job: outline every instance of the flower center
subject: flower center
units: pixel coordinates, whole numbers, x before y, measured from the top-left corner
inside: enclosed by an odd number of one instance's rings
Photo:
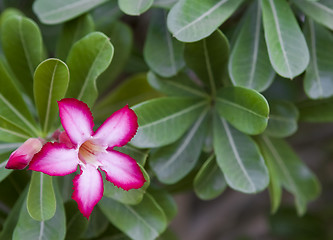
[[[97,167],[100,165],[100,164],[96,157],[99,153],[107,151],[106,150],[107,146],[105,146],[98,144],[92,139],[86,141],[80,146],[79,151],[79,158],[84,164],[89,163]]]

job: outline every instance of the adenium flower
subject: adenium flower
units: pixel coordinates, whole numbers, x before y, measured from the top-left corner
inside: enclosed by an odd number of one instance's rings
[[[22,145],[11,154],[5,168],[10,169],[24,169],[30,162],[35,154],[39,152],[42,148],[43,144],[43,140],[42,140],[38,138],[29,138],[29,139],[25,141]]]
[[[121,147],[128,143],[136,133],[138,126],[136,113],[126,106],[112,114],[94,133],[93,128],[93,118],[89,108],[86,104],[76,99],[69,98],[58,101],[60,120],[65,131],[59,135],[59,142],[51,143],[46,143],[43,147],[33,158],[29,165],[29,170],[39,171],[52,176],[63,176],[75,172],[78,165],[80,168],[80,174],[76,175],[73,181],[74,189],[72,197],[78,204],[79,209],[83,215],[88,219],[94,207],[103,196],[103,180],[99,169],[106,173],[106,180],[110,181],[116,186],[125,190],[142,188],[145,180],[140,168],[135,160],[129,156],[120,152],[113,150],[114,147]]]

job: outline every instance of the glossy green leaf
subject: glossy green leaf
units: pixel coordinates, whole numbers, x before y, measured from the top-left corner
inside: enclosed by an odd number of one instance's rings
[[[217,116],[214,119],[214,138],[213,140],[217,163],[224,175],[226,181],[229,186],[234,189],[246,193],[253,193],[260,192],[268,186],[269,182],[269,178],[267,169],[256,143],[248,136],[237,130],[228,124],[225,119]]]
[[[291,148],[284,140],[269,138],[266,136],[262,136],[259,140],[259,144],[264,157],[267,162],[274,168],[281,183],[288,191],[294,195],[298,212],[301,216],[305,212],[307,203],[315,198],[319,195],[320,191],[320,186],[318,181],[316,177],[305,164],[302,163],[298,157]]]
[[[36,0],[33,6],[33,10],[38,17],[40,21],[46,24],[56,24],[64,22],[74,18],[78,16],[107,1],[108,0],[59,0],[55,1],[51,0]]]
[[[147,100],[161,96],[161,94],[155,90],[149,85],[147,81],[146,74],[141,73],[132,76],[122,82],[116,89],[96,103],[93,109],[93,114],[95,119],[102,121],[109,117],[112,113],[128,104],[130,106],[140,103]]]
[[[333,30],[333,2],[330,0],[311,1],[299,0],[292,0],[299,9],[300,9],[308,16],[319,23]]]
[[[15,204],[11,210],[4,223],[0,234],[0,240],[5,240],[12,239],[12,235],[17,223],[19,216],[21,210],[24,205],[27,193],[27,188],[28,190],[27,186],[24,191],[20,194],[20,197],[16,200]]]
[[[168,222],[171,222],[173,218],[177,215],[177,205],[173,197],[168,191],[154,187],[150,187],[149,189],[149,193],[155,200],[158,204],[163,210],[164,212]]]
[[[299,114],[298,110],[295,105],[290,102],[284,101],[273,101],[269,103],[270,109],[270,113],[267,127],[265,130],[265,134],[271,136],[280,138],[287,137],[291,135],[296,132],[298,126],[297,125]]]
[[[154,0],[153,7],[155,7],[169,9],[179,0]]]
[[[0,126],[0,138],[4,141],[21,141],[26,140],[29,136],[33,135],[37,136],[38,132],[34,124],[34,120],[25,103],[19,90],[10,76],[2,61],[0,61]],[[3,139],[1,138],[2,132],[3,132]]]
[[[295,17],[286,0],[261,0],[263,15],[263,19],[265,35],[269,56],[271,63],[276,72],[280,75],[287,78],[293,78],[303,72],[309,63],[309,53],[304,36],[303,35]]]
[[[196,176],[195,177],[193,184],[194,190],[196,194],[200,199],[205,200],[210,200],[215,198],[218,196],[226,189],[227,185],[222,172],[216,162],[215,155],[211,155],[207,160],[200,169]]]
[[[120,202],[124,204],[134,205],[140,203],[142,200],[146,191],[150,184],[150,179],[148,174],[144,169],[142,166],[141,169],[146,181],[142,187],[138,189],[133,189],[126,191],[121,188],[119,188],[111,183],[107,181],[104,181],[104,196],[111,198]]]
[[[142,166],[144,166],[148,157],[148,150],[146,149],[138,149],[133,146],[129,144],[126,145],[121,147],[114,147],[114,150],[124,153],[130,156],[134,159]]]
[[[208,36],[216,30],[223,22],[229,18],[243,1],[244,0],[208,0],[204,1],[200,0],[179,0],[171,9],[168,16],[167,23],[169,29],[178,40],[185,42],[194,42],[202,39]]]
[[[197,75],[210,89],[213,95],[215,94],[216,88],[221,86],[222,82],[222,77],[225,70],[228,59],[229,53],[229,44],[227,39],[221,31],[217,30],[211,35],[209,37],[197,42],[193,43],[189,43],[185,45],[185,58],[187,66],[191,68]]]
[[[261,92],[268,88],[271,83],[272,83],[275,73],[270,64],[266,45],[264,37],[264,33],[262,25],[262,15],[260,2],[254,2],[252,6],[249,8],[248,12],[245,16],[244,22],[241,22],[242,26],[235,42],[231,53],[228,67],[231,79],[234,85],[254,89]]]
[[[153,0],[139,0],[135,2],[134,2],[131,0],[118,0],[118,4],[120,9],[125,13],[128,15],[138,16],[139,15],[143,13],[149,9],[153,3]]]
[[[310,63],[306,71],[304,79],[304,89],[307,95],[312,99],[325,98],[333,96],[333,50],[331,47],[333,44],[333,36],[331,32],[322,26],[319,25],[310,20],[306,26],[305,33],[310,51],[311,58]]]
[[[8,156],[7,158],[0,162],[0,182],[4,180],[12,171],[12,169],[6,169],[5,167],[8,161]],[[0,155],[1,157],[2,155],[2,154]]]
[[[300,121],[311,122],[332,122],[333,120],[333,98],[327,98],[329,99],[317,100],[310,100],[304,101],[298,104],[298,106],[300,113]]]
[[[48,220],[54,216],[56,209],[56,202],[54,190],[53,188],[52,177],[48,175],[38,172],[33,172],[29,188],[27,199],[27,209],[29,213],[32,218],[38,221],[43,221]]]
[[[155,239],[166,229],[167,225],[166,217],[160,206],[157,203],[149,194],[145,194],[144,198],[140,204],[132,206],[122,204],[116,201],[109,198],[103,198],[98,204],[102,211],[107,217],[111,222],[114,225],[131,238],[138,240],[151,240]]]
[[[200,154],[202,149],[205,138],[207,126],[206,117],[209,109],[205,108],[197,119],[192,126],[188,131],[182,138],[175,142],[171,144],[164,147],[159,148],[152,150],[150,154],[149,161],[150,166],[155,173],[157,178],[163,183],[172,184],[177,182],[188,174],[195,166],[199,159]]]
[[[164,78],[157,75],[152,72],[148,72],[147,77],[148,81],[151,86],[161,92],[171,96],[175,96],[198,97],[202,97],[206,98],[210,96],[199,86],[192,80],[189,78],[187,74],[183,73],[182,72],[175,76],[170,78]]]
[[[116,21],[111,24],[109,23],[104,27],[98,28],[103,32],[110,38],[115,50],[112,62],[106,70],[102,73],[98,79],[97,84],[99,92],[104,92],[110,88],[110,86],[116,79],[120,75],[129,59],[131,53],[133,42],[133,36],[132,29],[126,24],[120,21]]]
[[[80,211],[78,210],[77,203],[73,201],[69,201],[65,203],[66,217],[66,230],[67,228],[66,236],[65,240],[73,240],[80,239],[83,234],[87,228],[88,224],[88,220],[84,217]]]
[[[258,134],[264,131],[267,125],[268,120],[269,108],[268,104],[265,98],[259,93],[254,90],[241,87],[228,87],[226,88],[222,88],[217,94],[216,107],[220,115],[230,122],[234,127],[243,132],[249,134]]]
[[[202,109],[209,103],[205,100],[199,101],[201,100],[190,98],[181,98],[172,97],[168,98],[160,98],[147,101],[133,107],[133,109],[136,113],[138,117],[139,128],[137,133],[131,142],[135,146],[142,148],[150,148],[164,146],[173,142],[180,138],[198,117],[202,111]]]
[[[0,20],[0,25],[8,18],[15,16],[20,16],[24,17],[24,14],[19,10],[15,8],[9,8],[5,9],[2,13],[1,11]]]
[[[70,81],[67,93],[67,97],[73,97],[85,102],[90,106],[92,106],[97,97],[96,79],[109,65],[113,56],[114,49],[108,38],[105,34],[98,32],[94,32],[89,34],[74,44],[68,56],[67,61],[68,68],[70,69]]]
[[[58,108],[57,101],[61,100],[65,95],[68,86],[69,80],[69,70],[66,64],[60,60],[51,58],[44,61],[37,67],[34,76],[34,91],[35,101],[36,107],[38,111],[39,119],[42,125],[43,132],[46,133],[51,129],[56,118],[57,120]]]
[[[165,10],[155,10],[151,16],[149,28],[144,47],[144,58],[151,70],[161,76],[166,77],[170,77],[176,75],[178,71],[185,66],[184,56],[184,44],[178,41],[172,37],[167,28],[166,21],[167,14]]]
[[[66,60],[68,54],[73,44],[80,39],[94,30],[94,23],[92,18],[89,14],[85,14],[65,23],[64,24],[57,44],[56,55],[59,59]]]
[[[43,48],[42,37],[39,29],[36,23],[29,19],[25,17],[19,16],[13,16],[8,18],[2,23],[1,30],[1,35],[2,47],[7,60],[13,72],[25,90],[28,95],[33,99],[33,77],[35,69],[42,60],[43,56]]]
[[[100,27],[104,26],[109,25],[119,18],[124,15],[122,11],[119,9],[118,2],[116,1],[108,1],[94,9],[91,13],[93,17],[95,25],[97,30],[100,31]]]
[[[92,213],[89,218],[88,225],[88,226],[83,236],[81,236],[85,239],[97,238],[98,237],[106,230],[109,224],[109,222],[105,215],[102,212],[98,207],[95,207]]]
[[[13,234],[13,240],[31,239],[46,240],[61,240],[65,238],[66,226],[66,222],[64,208],[60,193],[58,188],[55,184],[56,207],[56,211],[54,216],[50,219],[46,221],[37,221],[31,218],[27,210],[26,203],[23,204],[20,212],[18,222]]]

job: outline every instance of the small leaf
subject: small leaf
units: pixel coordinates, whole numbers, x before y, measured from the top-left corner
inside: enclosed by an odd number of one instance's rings
[[[226,189],[227,185],[222,172],[218,165],[217,166],[216,160],[214,154],[207,159],[207,160],[200,169],[196,176],[195,177],[193,185],[194,189],[195,192],[198,197],[203,200],[210,200],[215,198],[218,196]]]
[[[317,100],[310,100],[304,101],[298,104],[298,106],[300,113],[300,121],[309,122],[332,122],[333,120],[333,111],[332,106],[333,102],[333,98],[327,98],[329,99]]]
[[[259,145],[266,161],[271,163],[267,164],[274,168],[281,184],[291,193],[295,196],[295,200],[298,212],[301,215],[305,213],[306,208],[306,204],[310,201],[314,199],[319,195],[320,191],[320,186],[318,181],[314,174],[302,163],[298,157],[288,145],[285,141],[278,139],[270,138],[263,136],[258,139]]]
[[[222,83],[222,79],[224,72],[225,72],[229,54],[229,45],[228,40],[219,29],[212,34],[208,37],[200,41],[193,43],[189,43],[185,45],[185,58],[187,66],[191,68],[197,75],[201,81],[205,83],[211,90],[213,95],[215,94],[216,88],[220,87]]]
[[[151,88],[147,81],[146,74],[139,73],[128,78],[123,81],[112,93],[107,95],[96,103],[93,109],[93,114],[95,119],[102,121],[109,117],[112,113],[128,104],[130,106],[140,103],[147,100],[161,96],[160,93]]]
[[[331,47],[333,44],[333,36],[331,32],[325,28],[309,20],[306,26],[305,33],[310,51],[311,58],[310,63],[306,71],[304,79],[304,89],[307,95],[312,99],[325,98],[333,96],[333,50]]]
[[[149,9],[153,3],[153,0],[139,0],[134,3],[132,0],[118,0],[118,4],[120,9],[125,13],[129,15],[137,16],[141,14]]]
[[[33,6],[33,10],[38,17],[40,21],[46,24],[56,24],[60,23],[65,22],[78,16],[82,14],[107,1],[108,0],[59,0],[55,1],[51,0],[36,0]]]
[[[222,88],[217,94],[216,107],[220,115],[230,122],[234,127],[243,132],[249,134],[258,134],[264,131],[267,125],[268,120],[269,108],[268,104],[265,98],[259,93],[254,90],[240,87],[228,87],[226,88]]]
[[[104,181],[104,196],[111,198],[124,204],[135,205],[135,204],[139,204],[142,200],[146,191],[150,184],[150,179],[148,174],[142,166],[141,170],[146,180],[146,181],[142,187],[138,189],[133,189],[126,191],[113,185],[113,184],[107,181]]]
[[[71,77],[67,93],[67,97],[73,97],[85,102],[90,106],[92,106],[97,97],[96,79],[109,65],[113,56],[114,49],[108,38],[105,34],[98,32],[94,32],[89,34],[74,44],[68,56],[67,61],[68,68],[70,69],[70,77]]]
[[[55,215],[50,219],[46,221],[37,221],[31,218],[27,210],[26,201],[22,206],[16,228],[15,228],[12,239],[15,240],[29,239],[50,240],[62,240],[65,238],[66,226],[66,222],[64,209],[63,204],[59,190],[55,183],[56,210]]]
[[[92,18],[89,14],[85,14],[81,16],[72,20],[64,23],[58,42],[56,52],[56,56],[61,59],[64,60],[66,59],[69,52],[73,44],[80,39],[86,35],[94,30],[94,23]]]
[[[167,225],[166,217],[160,206],[157,203],[149,194],[145,194],[144,198],[140,204],[132,206],[122,204],[116,201],[109,198],[103,198],[98,204],[102,211],[107,217],[111,222],[114,225],[131,238],[138,240],[151,240],[155,239],[166,229]]]
[[[265,33],[265,37],[267,45],[270,60],[273,67],[278,74],[286,78],[293,78],[303,72],[309,63],[309,53],[304,36],[303,35],[295,17],[286,0],[261,0],[263,15],[263,20]]]
[[[42,60],[43,54],[43,49],[42,38],[41,33],[36,23],[29,19],[25,17],[19,16],[16,15],[6,19],[2,24],[1,29],[1,35],[2,47],[7,60],[13,72],[23,87],[30,98],[33,98],[33,77],[35,69]]]
[[[170,78],[166,78],[160,77],[152,72],[148,72],[147,77],[149,84],[154,88],[163,93],[171,96],[196,97],[202,97],[206,98],[210,96],[207,93],[203,91],[202,87],[198,86],[194,81],[189,78],[187,74],[183,73],[182,72],[175,76]]]
[[[56,209],[56,202],[55,195],[52,182],[52,177],[48,175],[41,173],[37,172],[33,172],[30,183],[29,190],[27,198],[27,209],[30,215],[34,220],[41,221],[45,221],[50,219],[54,216]]]
[[[188,174],[195,166],[198,161],[203,145],[205,138],[207,126],[206,116],[209,109],[205,108],[192,126],[188,131],[182,138],[170,145],[156,149],[153,149],[150,154],[149,162],[150,166],[155,173],[158,179],[163,183],[172,184],[177,182]]]
[[[184,48],[184,44],[178,41],[172,37],[167,28],[166,21],[166,11],[162,10],[155,10],[152,14],[148,31],[144,47],[144,56],[145,60],[150,68],[152,70],[159,75],[165,77],[170,77],[175,75],[185,66],[185,62],[183,56]]]
[[[135,146],[141,148],[150,148],[163,146],[172,143],[181,137],[201,113],[203,108],[208,104],[207,100],[201,100],[190,98],[181,98],[171,97],[169,98],[158,98],[144,102],[133,107],[133,109],[136,113],[138,117],[139,128],[137,133],[131,142]]]
[[[59,59],[47,59],[40,64],[36,69],[34,77],[34,88],[35,102],[41,124],[42,124],[43,132],[46,133],[51,129],[54,122],[58,114],[58,110],[57,101],[61,100],[65,95],[68,86],[69,80],[69,71],[67,65]]]
[[[249,9],[243,20],[241,28],[231,53],[228,68],[229,66],[229,74],[234,85],[254,89],[261,92],[268,88],[272,82],[275,74],[274,70],[270,64],[267,50],[265,42],[262,24],[262,16],[260,2],[254,2]]]
[[[307,15],[314,20],[332,30],[333,30],[333,2],[330,0],[311,1],[307,0],[308,1],[300,0],[292,0],[298,8],[299,8]]]
[[[208,36],[216,30],[224,21],[228,19],[243,1],[244,0],[208,0],[204,1],[200,0],[179,0],[171,9],[168,16],[167,23],[169,29],[178,40],[185,42],[194,42],[202,39]]]
[[[271,136],[280,138],[287,137],[291,135],[296,132],[297,128],[297,123],[299,114],[298,110],[291,102],[283,101],[273,101],[269,103],[270,109],[270,113],[267,127],[265,130],[265,134]]]
[[[223,118],[216,116],[214,119],[214,150],[216,155],[217,163],[222,171],[228,185],[235,190],[247,193],[253,193],[260,192],[268,186],[269,180],[268,172],[266,166],[257,146],[253,140],[248,136],[231,127]]]

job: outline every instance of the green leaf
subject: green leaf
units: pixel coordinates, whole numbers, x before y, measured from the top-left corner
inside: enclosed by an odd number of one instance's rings
[[[159,75],[165,77],[170,77],[175,75],[185,66],[185,62],[183,57],[184,51],[184,44],[178,41],[172,37],[167,28],[166,21],[166,10],[155,10],[152,14],[148,31],[144,47],[144,56],[145,60],[150,68],[152,70]]]
[[[141,73],[132,76],[122,82],[111,94],[107,94],[104,98],[97,102],[93,109],[93,114],[95,119],[102,121],[109,117],[112,113],[128,104],[130,106],[140,103],[147,100],[161,96],[162,95],[150,87],[147,81],[146,74]]]
[[[268,104],[265,98],[259,93],[254,90],[241,87],[228,87],[226,88],[222,88],[217,94],[216,107],[220,115],[230,122],[234,127],[243,132],[249,134],[258,134],[264,131],[267,125],[268,120],[269,108]]]
[[[216,116],[214,119],[214,138],[213,140],[217,163],[223,173],[227,183],[233,189],[246,193],[253,193],[260,192],[268,186],[269,180],[268,172],[266,166],[257,146],[253,140],[248,136],[238,131],[232,127],[222,118]]]
[[[305,33],[310,51],[311,59],[304,78],[304,89],[307,95],[312,99],[325,98],[333,96],[333,50],[331,47],[333,44],[333,36],[331,32],[325,28],[317,24],[310,20],[306,26]]]
[[[35,69],[42,60],[43,56],[43,48],[42,37],[39,29],[36,23],[29,19],[25,17],[19,16],[13,16],[8,18],[2,23],[1,30],[1,35],[2,47],[7,60],[13,72],[25,90],[28,95],[33,99],[33,77]]]
[[[207,100],[201,100],[190,98],[181,98],[172,97],[168,98],[160,98],[147,101],[133,107],[133,109],[136,113],[138,117],[139,128],[137,133],[131,142],[135,146],[141,148],[151,148],[164,146],[173,142],[180,138],[192,124],[200,114],[203,108],[208,104]]]
[[[143,167],[140,166],[142,172],[144,176],[146,181],[142,187],[138,189],[133,189],[126,191],[121,188],[120,188],[105,180],[104,183],[104,196],[111,198],[124,204],[135,205],[135,204],[139,204],[142,200],[146,191],[150,184],[150,179],[148,174]]]
[[[158,204],[163,210],[167,219],[168,222],[171,222],[173,218],[177,215],[177,205],[173,197],[168,191],[155,187],[150,187],[149,189],[149,193],[155,200]]]
[[[50,129],[51,129],[54,122],[57,118],[58,110],[57,101],[61,100],[65,95],[68,86],[69,80],[69,70],[66,64],[60,60],[51,58],[44,61],[37,67],[35,72],[34,79],[34,89],[35,101],[36,107],[38,111],[39,119],[41,123],[44,134],[47,134]]]
[[[333,108],[332,110],[333,102],[333,98],[327,98],[329,99],[317,100],[310,100],[304,101],[298,104],[298,106],[300,113],[300,121],[309,122],[332,122],[333,120]]]
[[[87,228],[88,224],[88,220],[84,217],[80,211],[78,210],[77,203],[73,201],[69,201],[65,203],[66,217],[66,224],[67,222],[66,229],[67,229],[66,236],[66,240],[73,240],[80,239],[83,234]]]
[[[221,31],[217,30],[211,35],[209,37],[197,42],[193,43],[189,43],[185,45],[185,59],[187,66],[191,68],[204,83],[209,87],[214,97],[217,88],[221,86],[222,82],[223,73],[225,72],[228,59],[229,51],[229,44],[227,39]]]
[[[153,3],[153,0],[139,0],[135,2],[134,2],[131,0],[118,0],[118,4],[120,9],[125,13],[129,15],[137,16],[143,13],[149,9]]]
[[[105,215],[102,212],[98,207],[95,207],[91,214],[89,218],[88,225],[88,226],[85,232],[84,233],[83,238],[86,239],[96,238],[100,236],[107,228],[109,224],[109,222]]]
[[[6,153],[8,154],[4,153],[6,154],[2,154],[0,155],[2,159],[4,155],[6,157],[3,161],[1,158],[0,165],[0,182],[2,182],[12,171],[12,169],[6,169],[5,167],[8,161],[8,158],[10,154],[10,152]]]
[[[92,14],[96,28],[100,31],[102,31],[98,28],[105,26],[108,26],[116,20],[117,20],[124,15],[119,8],[117,1],[108,1],[94,9],[91,14]]]
[[[38,172],[33,172],[30,183],[29,190],[27,198],[27,209],[31,217],[35,220],[40,221],[44,221],[48,220],[54,216],[56,209],[56,202],[55,195],[52,182],[52,177],[48,175]]]
[[[31,239],[48,240],[61,240],[65,238],[66,226],[66,222],[64,209],[63,204],[59,190],[56,184],[55,186],[56,206],[56,211],[54,216],[50,219],[46,221],[37,221],[31,218],[27,210],[26,203],[23,204],[20,212],[18,222],[13,234],[13,240]]]
[[[205,200],[210,200],[215,198],[218,196],[226,189],[227,185],[222,172],[216,162],[215,155],[211,155],[203,165],[195,177],[193,184],[194,190],[196,194],[200,199]]]
[[[65,23],[64,24],[57,44],[56,55],[59,59],[65,60],[73,44],[80,39],[86,35],[94,30],[94,23],[92,18],[90,14],[85,14]]]
[[[140,165],[144,166],[148,157],[148,150],[146,149],[138,149],[133,146],[129,144],[126,145],[121,147],[114,147],[114,150],[124,153],[130,156],[137,161]]]
[[[154,0],[153,7],[162,8],[169,9],[179,0]]]
[[[70,75],[71,77],[67,93],[67,97],[73,97],[85,102],[90,106],[92,106],[97,97],[96,79],[109,65],[113,56],[114,49],[107,36],[100,32],[94,32],[89,34],[74,44],[69,54],[67,61],[68,68],[70,69]]]
[[[149,84],[154,88],[163,93],[171,96],[196,97],[202,97],[206,98],[210,96],[207,93],[203,91],[202,87],[198,86],[193,80],[189,78],[187,74],[181,72],[177,75],[173,77],[169,78],[164,78],[157,75],[152,72],[148,72],[147,77]]]
[[[55,1],[51,0],[36,0],[33,6],[33,10],[38,17],[40,21],[46,24],[56,24],[60,23],[65,22],[78,16],[82,14],[107,1],[108,0],[59,0]]]
[[[287,190],[295,196],[296,205],[299,215],[303,215],[306,209],[306,204],[310,201],[314,199],[319,195],[320,191],[320,186],[318,181],[314,174],[302,163],[298,157],[290,147],[284,140],[279,139],[269,138],[266,136],[262,136],[258,141],[262,152],[266,161],[271,163],[267,164],[272,166],[276,172],[280,182]]]
[[[309,53],[304,36],[303,35],[295,17],[286,0],[261,0],[263,15],[263,19],[265,35],[269,56],[271,63],[276,72],[280,75],[287,78],[293,78],[303,72],[309,63]]]
[[[333,2],[330,0],[311,1],[297,0],[292,0],[298,8],[299,8],[308,16],[319,23],[333,30]]]
[[[19,197],[16,201],[14,206],[11,210],[4,223],[0,234],[0,240],[5,240],[12,239],[13,232],[18,221],[20,212],[23,206],[25,207],[25,205],[24,205],[27,193],[27,188],[28,190],[27,186],[24,191],[21,193]]]
[[[271,136],[280,138],[287,137],[295,133],[297,129],[297,123],[299,115],[298,109],[296,107],[293,103],[285,101],[273,101],[269,103],[270,109],[270,113],[267,127],[265,130],[265,134]]]
[[[268,88],[273,81],[275,73],[270,64],[264,37],[261,16],[262,16],[260,3],[254,2],[249,9],[245,18],[241,23],[242,25],[239,33],[231,53],[228,68],[229,66],[229,74],[234,85],[254,89],[261,92]]]
[[[30,135],[38,136],[38,131],[34,125],[35,122],[24,101],[20,92],[12,79],[9,74],[2,61],[0,61],[0,122],[0,137],[3,141],[7,141],[6,137],[10,141],[22,141],[27,139]],[[2,132],[3,132],[4,139],[1,138]]]
[[[104,27],[99,29],[103,32],[111,39],[113,45],[116,50],[114,53],[113,59],[111,63],[107,69],[102,73],[98,79],[97,85],[100,92],[104,92],[109,89],[110,86],[121,73],[123,70],[126,64],[129,59],[131,53],[133,42],[133,36],[132,29],[126,24],[120,21],[116,21],[111,24],[109,23]]]
[[[102,198],[98,205],[113,225],[120,229],[123,232],[130,237],[137,240],[146,240],[155,239],[165,230],[167,225],[166,218],[164,213],[160,207],[156,202],[149,194],[145,194],[143,201],[140,204],[132,206],[125,205],[111,199],[107,198]]]
[[[203,145],[205,138],[207,127],[207,122],[206,118],[208,111],[206,107],[200,115],[186,134],[182,138],[175,142],[170,145],[152,150],[150,154],[149,162],[150,166],[155,173],[158,179],[163,183],[172,184],[177,182],[188,174],[195,166],[198,161]]]
[[[206,1],[198,0],[179,0],[171,9],[168,16],[167,23],[169,29],[178,40],[185,42],[194,42],[202,39],[208,36],[216,30],[224,21],[228,19],[243,1],[244,0],[204,0]]]

